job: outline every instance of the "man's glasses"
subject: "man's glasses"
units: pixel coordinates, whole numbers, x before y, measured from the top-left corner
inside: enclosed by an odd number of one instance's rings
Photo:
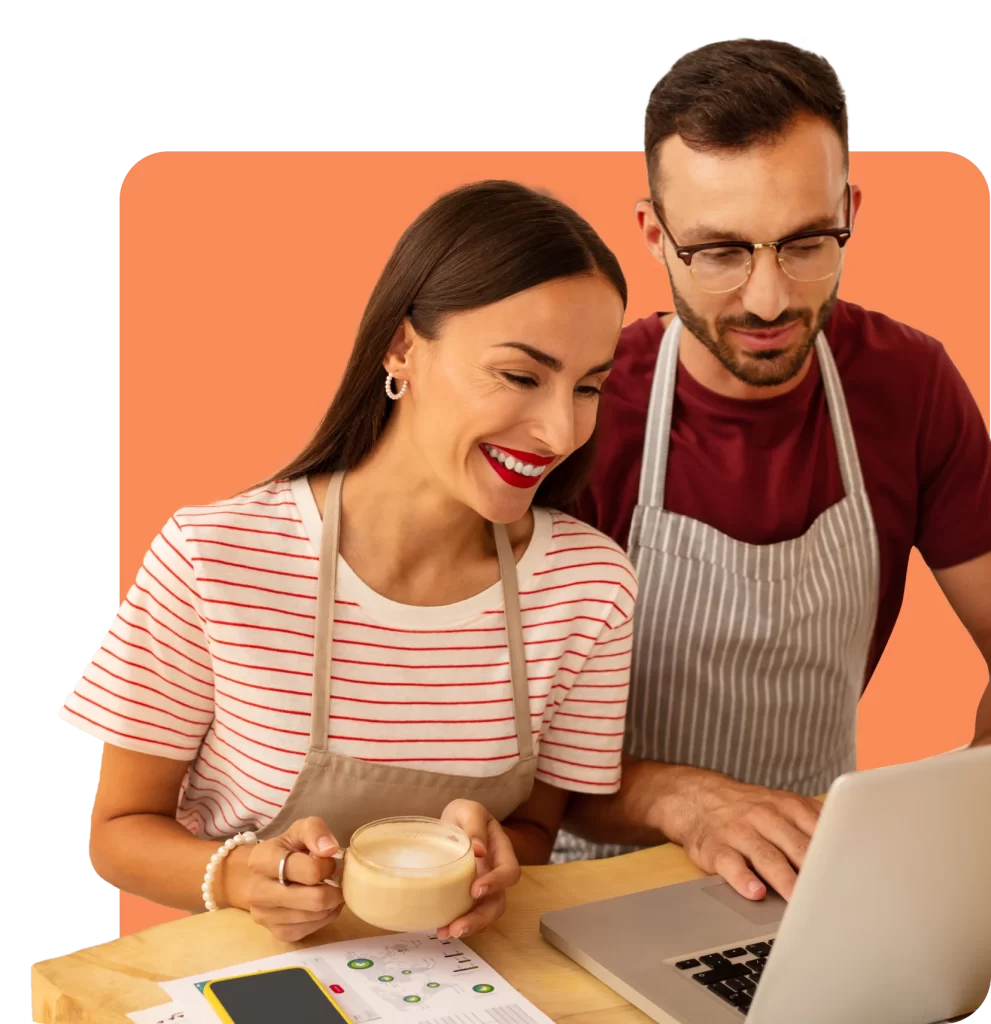
[[[651,203],[660,225],[675,249],[676,254],[688,267],[694,283],[703,291],[714,295],[734,291],[745,284],[751,273],[755,251],[764,248],[774,249],[781,269],[788,277],[798,282],[809,283],[826,280],[834,275],[839,267],[843,248],[850,237],[851,189],[848,182],[845,191],[845,228],[821,229],[793,234],[773,242],[758,243],[738,241],[718,241],[689,246],[679,246],[662,218],[658,204],[652,198]]]

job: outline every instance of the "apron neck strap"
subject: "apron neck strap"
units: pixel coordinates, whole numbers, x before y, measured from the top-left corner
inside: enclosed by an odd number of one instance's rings
[[[526,664],[521,613],[519,600],[517,566],[511,543],[504,524],[492,523],[496,545],[504,596],[505,614],[518,744],[520,761],[526,760],[533,755],[533,741],[529,686]]]
[[[658,354],[651,389],[643,450],[643,459],[640,477],[638,504],[644,507],[652,505],[664,508],[669,442],[678,366],[682,325],[679,316],[674,316],[663,335]]]
[[[332,641],[333,626],[336,603],[336,574],[340,542],[341,504],[344,472],[336,472],[331,477],[326,494],[322,520],[318,572],[314,649],[314,672],[310,746],[311,750],[326,750],[328,741],[329,713],[328,707],[331,687]]]
[[[816,339],[815,345],[824,387],[824,391],[837,453],[845,495],[852,496],[866,492],[854,434],[838,370],[825,334],[821,330]]]
[[[314,650],[314,670],[310,746],[311,750],[327,750],[332,661],[332,640],[336,593],[336,573],[339,555],[342,495],[344,472],[336,472],[331,477],[326,494],[322,521],[318,571]],[[492,524],[502,581],[518,744],[521,762],[533,756],[533,743],[529,688],[519,598],[516,562],[506,529],[502,524]]]

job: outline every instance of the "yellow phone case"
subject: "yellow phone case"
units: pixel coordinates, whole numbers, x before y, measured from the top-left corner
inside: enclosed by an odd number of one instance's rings
[[[212,979],[204,985],[203,994],[219,1018],[225,1024],[238,1024],[229,1015],[212,990],[213,983],[225,982],[246,977],[251,977],[261,974],[270,974],[288,970],[302,970],[309,974],[323,995],[333,1006],[347,1024],[354,1024],[351,1020],[326,988],[319,980],[310,968],[301,965],[293,966],[277,968],[267,971],[255,971],[228,977]]]

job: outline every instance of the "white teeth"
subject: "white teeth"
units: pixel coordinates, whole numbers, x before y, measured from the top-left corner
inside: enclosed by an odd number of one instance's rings
[[[526,477],[540,477],[545,470],[547,466],[536,466],[529,463],[525,463],[520,459],[506,453],[492,445],[483,444],[482,446],[489,456],[503,464],[508,469]]]

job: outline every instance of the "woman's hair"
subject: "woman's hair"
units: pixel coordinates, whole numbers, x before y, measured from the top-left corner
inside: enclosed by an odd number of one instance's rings
[[[383,362],[395,334],[406,316],[420,337],[436,339],[447,316],[491,304],[548,281],[572,275],[601,273],[613,284],[626,306],[628,287],[617,259],[588,223],[571,208],[552,197],[511,181],[489,180],[460,187],[441,196],[415,219],[399,240],[369,298],[341,384],[319,428],[303,451],[268,482],[355,467],[369,454],[381,436],[393,405],[385,395]],[[537,504],[553,507],[564,505],[580,490],[594,454],[594,436],[543,479],[534,499]]]

